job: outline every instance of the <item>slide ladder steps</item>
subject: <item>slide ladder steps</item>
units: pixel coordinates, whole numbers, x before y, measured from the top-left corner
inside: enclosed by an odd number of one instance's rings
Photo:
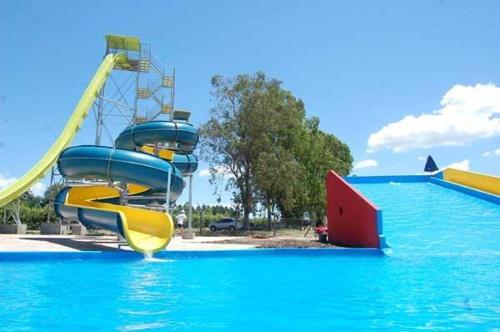
[[[151,63],[148,58],[141,58],[139,61],[139,71],[142,72],[149,72],[151,67]]]
[[[134,120],[134,124],[135,122],[136,124],[146,122],[146,117],[142,116],[136,116]]]
[[[171,88],[173,87],[173,78],[174,77],[165,75],[162,80],[162,87]]]
[[[163,104],[161,107],[161,113],[168,114],[172,112],[172,106],[169,104]]]
[[[164,72],[165,71],[164,68],[152,53],[150,56],[150,60],[151,66],[153,70],[159,77],[162,81],[165,75]]]
[[[137,98],[142,99],[147,99],[151,97],[151,91],[147,88],[137,88]]]
[[[162,95],[161,99],[152,91],[150,89],[150,95],[153,100],[161,107],[163,104],[163,97]]]

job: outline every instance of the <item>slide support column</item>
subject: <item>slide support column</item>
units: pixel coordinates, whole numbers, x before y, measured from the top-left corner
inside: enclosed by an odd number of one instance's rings
[[[192,178],[193,178],[192,174],[190,175],[189,176],[189,202],[188,221],[188,231],[183,233],[183,239],[194,239],[195,235],[195,234],[192,229]]]
[[[165,209],[167,214],[171,213],[170,212],[169,210],[170,204],[169,206],[170,198],[170,193],[171,179],[172,167],[170,167],[168,171],[167,187],[166,198]]]
[[[93,104],[97,106],[96,117],[96,131],[95,144],[96,146],[100,146],[101,142],[101,136],[103,123],[104,101],[103,102],[104,95],[105,83],[103,83],[103,85],[100,91],[99,92],[99,96],[97,101],[98,102]]]
[[[189,177],[189,209],[188,222],[188,226],[189,232],[192,232],[192,180],[193,176],[191,174]]]

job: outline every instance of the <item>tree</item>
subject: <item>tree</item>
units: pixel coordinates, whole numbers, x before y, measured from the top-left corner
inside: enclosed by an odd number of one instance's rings
[[[64,188],[63,184],[62,183],[58,183],[56,182],[50,186],[45,190],[44,195],[45,204],[47,204],[51,201],[53,201],[60,190]]]
[[[319,129],[320,120],[316,117],[306,120],[305,126],[306,134],[302,139],[302,143],[296,147],[296,157],[304,170],[300,186],[294,188],[295,205],[291,209],[289,205],[280,202],[280,209],[285,217],[290,217],[301,218],[306,211],[314,220],[319,220],[323,217],[326,206],[324,178],[329,170],[333,170],[341,175],[348,175],[352,168],[352,164],[353,160],[348,146],[333,135],[325,133]]]
[[[43,198],[34,195],[31,191],[32,190],[29,190],[25,192],[19,197],[21,201],[21,204],[23,204],[30,207],[41,207],[43,204]]]
[[[218,76],[214,76],[211,81],[213,89],[214,105],[210,111],[210,119],[200,127],[201,138],[201,157],[210,163],[211,183],[216,183],[221,176],[226,176],[227,180],[225,188],[215,188],[220,193],[221,189],[233,190],[235,203],[241,204],[243,212],[243,227],[248,230],[249,216],[255,206],[257,193],[255,173],[262,153],[268,150],[273,141],[273,135],[277,134],[276,128],[280,128],[279,119],[289,119],[290,109],[287,104],[291,99],[291,94],[281,89],[281,82],[273,79],[267,79],[263,73],[259,72],[253,76],[247,75],[239,75],[234,79],[229,79]],[[298,111],[303,113],[303,106]]]
[[[265,207],[267,211],[267,223],[268,229],[271,229],[272,217],[276,212],[276,207],[281,206],[281,210],[286,209],[292,209],[296,204],[294,194],[297,188],[301,186],[301,179],[304,174],[304,170],[291,153],[285,149],[275,146],[272,153],[268,152],[262,153],[256,168],[256,181],[259,192],[260,201]]]
[[[267,209],[269,227],[276,206],[284,216],[302,217],[303,212],[308,212],[319,219],[323,214],[325,206],[324,187],[324,178],[328,170],[332,169],[341,174],[348,174],[352,166],[352,158],[348,147],[334,136],[319,130],[319,119],[314,117],[308,120],[305,116],[305,110],[303,102],[281,87],[281,82],[274,79],[268,79],[263,73],[259,72],[254,75],[239,75],[233,79],[214,76],[211,81],[212,85],[213,106],[210,110],[210,119],[200,127],[201,141],[201,157],[210,164],[210,182],[216,185],[216,193],[220,194],[222,190],[232,190],[235,204],[241,205],[243,212],[243,225],[246,230],[249,224],[249,216],[259,202]],[[225,186],[220,185],[221,177],[226,179]]]
[[[269,109],[271,119],[266,131],[263,133],[264,143],[255,168],[255,181],[258,192],[259,201],[267,209],[267,220],[268,228],[271,229],[272,216],[276,214],[276,208],[279,202],[283,207],[292,208],[295,204],[294,188],[299,188],[301,184],[300,180],[304,175],[304,169],[297,160],[296,155],[297,148],[302,143],[305,133],[305,111],[303,102],[295,97],[288,91],[280,89],[275,94],[271,94],[273,107]]]

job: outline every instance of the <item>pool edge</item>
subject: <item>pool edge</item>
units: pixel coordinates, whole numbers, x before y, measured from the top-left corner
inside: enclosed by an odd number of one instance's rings
[[[174,259],[179,258],[200,258],[223,257],[247,257],[264,255],[283,256],[291,255],[302,256],[384,256],[384,252],[376,248],[253,248],[244,250],[234,249],[212,250],[167,250],[159,252],[153,257],[158,258],[170,258]],[[4,251],[0,252],[0,262],[13,261],[19,261],[61,259],[83,259],[81,260],[107,258],[116,259],[128,259],[133,258],[144,259],[144,255],[136,252],[123,250],[125,251],[59,251],[55,252],[45,251]]]

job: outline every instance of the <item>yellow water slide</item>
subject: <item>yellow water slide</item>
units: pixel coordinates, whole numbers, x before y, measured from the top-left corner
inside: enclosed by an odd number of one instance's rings
[[[495,195],[500,195],[500,177],[493,175],[483,174],[475,172],[461,170],[450,168],[448,168],[443,171],[443,180],[466,186]]]
[[[104,186],[83,186],[79,187],[65,188],[66,195],[63,199],[63,205],[75,211],[77,216],[81,211],[97,211],[97,215],[103,212],[117,215],[117,222],[120,226],[120,234],[124,235],[130,246],[135,250],[141,252],[155,252],[165,248],[173,235],[174,227],[171,216],[164,213],[103,202],[102,200],[119,197],[120,193],[116,188]],[[58,138],[46,153],[28,172],[12,185],[0,192],[0,207],[4,206],[17,198],[43,177],[47,172],[58,160],[61,154],[71,143],[77,133],[104,85],[113,68],[128,70],[129,62],[127,56],[121,53],[115,54],[110,53],[106,56],[81,97],[72,114]],[[115,48],[125,48],[115,43],[128,43],[128,49],[136,44],[140,46],[138,37],[107,36],[108,47]],[[147,191],[147,187],[132,184],[128,184],[128,194],[132,195]],[[164,157],[172,157],[172,153],[167,153]]]
[[[99,201],[102,200],[119,197],[120,193],[116,188],[101,186],[88,186],[84,187],[74,187],[70,189],[66,197],[65,205],[71,207],[110,212],[119,214],[124,236],[131,248],[139,252],[148,253],[152,253],[165,248],[174,234],[174,225],[170,215],[160,212],[112,204]],[[129,195],[135,195],[147,190],[149,188],[129,183],[128,188]]]
[[[23,176],[13,184],[0,192],[0,207],[5,205],[14,200],[27,190],[39,180],[43,178],[46,173],[56,162],[60,153],[69,146],[81,127],[93,104],[105,82],[113,69],[115,62],[119,61],[123,61],[124,55],[118,54],[109,54],[104,59],[81,97],[72,114],[61,133],[55,142],[41,159]]]

